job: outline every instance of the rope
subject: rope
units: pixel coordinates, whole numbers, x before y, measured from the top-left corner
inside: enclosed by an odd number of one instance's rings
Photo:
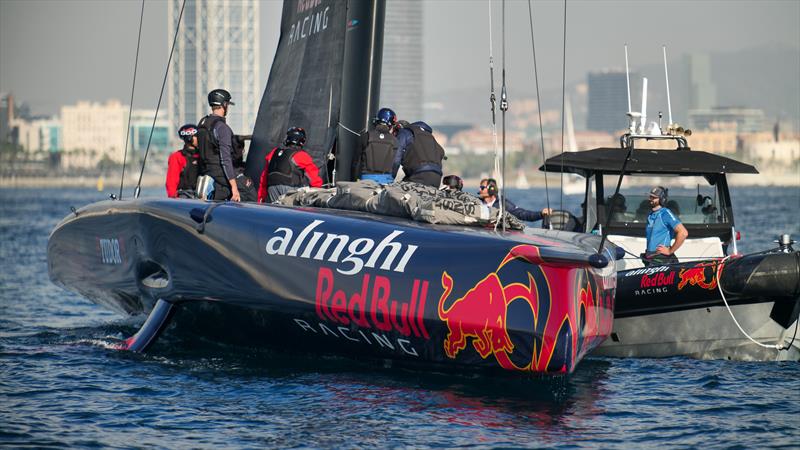
[[[728,255],[720,261],[715,272],[717,286],[723,301],[731,317],[741,333],[752,342],[761,347],[766,348],[770,348],[778,350],[788,350],[788,347],[786,348],[779,344],[764,344],[757,341],[748,334],[741,326],[734,315],[728,303],[723,291],[721,283],[720,273],[725,263],[732,255]]]
[[[135,88],[136,76],[138,65],[138,60],[140,47],[144,8],[145,0],[142,0],[141,10],[136,52],[135,62],[129,110],[128,123],[126,129],[126,137],[123,160],[122,170],[122,174],[120,182],[120,187],[118,199],[121,200],[123,191],[125,170],[127,157],[127,152],[130,135],[130,126]]]
[[[360,136],[367,130],[365,129],[360,132],[357,132],[347,127],[340,122],[337,124],[345,130],[357,136]]]
[[[500,107],[502,114],[502,144],[501,173],[499,198],[500,208],[500,216],[502,223],[502,230],[506,231],[505,210],[505,189],[506,135],[506,112],[508,108],[506,78],[506,29],[505,25],[506,13],[505,8],[507,1],[503,0],[502,5],[502,54],[503,58],[502,67],[502,82]]]
[[[560,190],[560,209],[563,210],[564,172],[564,138],[565,116],[565,78],[566,56],[567,17],[567,0],[564,0],[564,12],[563,35],[562,73],[562,103],[561,107],[562,111],[561,118],[561,160],[560,183],[561,183]]]
[[[186,2],[186,0],[183,0],[181,9],[176,26],[174,37],[167,64],[165,70],[165,74],[163,79],[160,93],[153,121],[151,128],[145,153],[142,163],[138,181],[134,193],[134,198],[138,198],[141,191],[141,184],[149,150],[162,99],[166,82],[169,74],[169,69],[174,51]]]
[[[498,149],[498,139],[496,121],[496,98],[494,86],[494,70],[493,47],[492,14],[491,0],[489,0],[489,60],[490,82],[490,101],[492,117],[492,123],[491,127],[492,131],[494,158],[494,164],[493,177],[496,177],[500,172],[500,165]]]
[[[535,45],[533,25],[531,0],[528,0],[529,18],[531,37],[534,68],[535,85],[536,89],[537,107],[540,135],[540,145],[542,156],[542,161],[544,166],[544,170],[547,208],[550,209],[548,180],[544,145],[543,130],[543,126],[541,112],[541,107],[540,103],[541,99],[539,91],[538,75],[538,71],[536,59]]]

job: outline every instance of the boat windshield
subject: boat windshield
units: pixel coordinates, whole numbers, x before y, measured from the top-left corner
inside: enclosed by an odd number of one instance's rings
[[[649,189],[655,186],[662,186],[668,189],[668,198],[665,206],[671,210],[684,224],[724,224],[729,222],[724,208],[720,207],[720,200],[717,187],[710,184],[703,176],[655,177],[651,175],[626,175],[623,179],[619,194],[614,198],[614,192],[619,175],[604,175],[603,182],[606,195],[604,202],[611,215],[611,224],[646,223],[648,214],[652,211],[649,202]]]

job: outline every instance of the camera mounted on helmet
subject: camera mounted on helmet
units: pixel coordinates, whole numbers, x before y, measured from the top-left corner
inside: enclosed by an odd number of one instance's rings
[[[299,146],[301,147],[305,144],[306,140],[306,133],[304,129],[300,127],[292,127],[287,130],[286,137],[284,144],[288,146],[289,145]]]
[[[198,131],[196,126],[192,124],[185,124],[179,128],[178,132],[178,136],[186,143],[191,144],[194,136],[196,135]]]

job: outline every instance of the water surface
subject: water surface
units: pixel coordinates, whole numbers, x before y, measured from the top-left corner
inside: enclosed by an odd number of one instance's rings
[[[0,443],[13,446],[146,447],[537,447],[649,448],[680,447],[798,448],[800,436],[800,362],[749,363],[725,361],[699,361],[685,358],[651,359],[590,358],[582,362],[572,377],[535,380],[421,372],[348,359],[295,356],[275,351],[228,347],[192,338],[170,328],[146,356],[111,350],[112,343],[135,332],[142,318],[123,318],[48,282],[45,249],[49,232],[70,208],[106,197],[96,191],[71,189],[32,190],[0,188]],[[800,190],[793,188],[735,188],[733,192],[738,227],[745,235],[739,249],[753,252],[771,247],[776,235],[784,231],[800,237]],[[523,207],[544,207],[543,189],[524,191],[509,191],[509,197]],[[566,205],[575,211],[581,200],[568,196]]]

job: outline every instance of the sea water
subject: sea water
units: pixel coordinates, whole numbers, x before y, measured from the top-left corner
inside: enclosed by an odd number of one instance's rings
[[[428,373],[339,358],[311,358],[190,340],[169,329],[146,355],[113,350],[113,343],[134,333],[143,318],[123,318],[52,284],[47,275],[46,248],[49,232],[70,210],[108,196],[91,189],[0,189],[0,445],[46,447],[323,447],[446,447],[561,447],[640,448],[684,447],[789,448],[800,446],[800,362],[766,362],[700,361],[686,358],[650,359],[587,358],[571,376],[541,380],[493,378],[454,373]],[[738,248],[746,253],[772,248],[777,235],[786,232],[800,239],[800,190],[796,188],[739,188],[732,189],[738,229],[744,234]],[[508,197],[522,207],[541,209],[547,200],[542,188],[523,191],[509,190]],[[577,212],[579,197],[565,197],[564,207]],[[550,192],[551,207],[560,207],[561,199]],[[144,195],[162,195],[154,190]]]

